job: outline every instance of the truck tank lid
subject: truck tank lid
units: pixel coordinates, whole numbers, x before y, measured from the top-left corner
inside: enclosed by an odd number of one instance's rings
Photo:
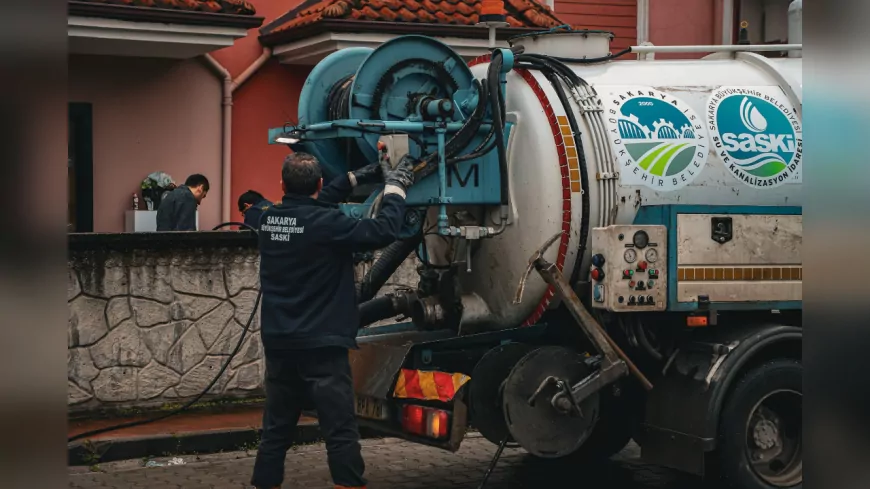
[[[545,55],[564,58],[599,58],[608,56],[610,52],[610,47],[614,34],[608,31],[588,30],[554,30],[520,35],[509,40],[510,46],[521,46],[525,49],[525,53]]]

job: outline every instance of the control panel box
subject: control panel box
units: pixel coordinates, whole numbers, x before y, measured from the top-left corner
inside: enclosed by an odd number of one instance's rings
[[[667,306],[667,230],[665,226],[655,225],[615,225],[606,227],[593,229],[591,245],[592,259],[590,274],[593,307],[614,312],[664,311]]]

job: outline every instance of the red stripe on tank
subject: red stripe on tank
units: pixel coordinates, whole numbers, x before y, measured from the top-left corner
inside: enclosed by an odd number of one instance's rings
[[[559,159],[563,190],[563,206],[562,235],[560,241],[556,263],[557,268],[561,271],[566,258],[570,234],[571,216],[571,197],[568,158],[564,142],[556,115],[549,101],[543,88],[530,71],[523,69],[514,69],[515,72],[523,78],[533,91],[542,107],[548,120],[559,155]],[[539,321],[545,312],[555,294],[554,288],[549,286],[541,301],[531,315],[523,322],[523,326],[533,325]],[[484,63],[488,63],[491,58],[489,54],[474,59],[467,65],[472,66]]]

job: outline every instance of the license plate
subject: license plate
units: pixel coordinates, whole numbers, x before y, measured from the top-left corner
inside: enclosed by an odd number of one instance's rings
[[[366,397],[355,397],[355,409],[356,415],[364,418],[382,420],[386,420],[388,417],[388,409],[386,404],[382,401]]]

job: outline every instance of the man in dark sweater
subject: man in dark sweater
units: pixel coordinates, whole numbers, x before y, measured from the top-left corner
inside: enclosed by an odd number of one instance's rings
[[[395,168],[374,165],[339,177],[324,190],[319,163],[314,156],[295,152],[285,159],[282,170],[283,200],[264,210],[259,226],[260,280],[263,294],[261,334],[266,360],[266,402],[262,435],[251,483],[259,489],[280,488],[284,473],[284,461],[303,407],[310,402],[316,407],[320,431],[326,442],[328,464],[335,488],[364,488],[366,484],[354,406],[354,398],[348,350],[355,347],[359,318],[355,292],[353,252],[380,249],[395,241],[404,221],[406,189],[414,183],[412,158],[404,157]],[[349,195],[355,184],[378,180],[382,174],[386,185],[380,210],[376,218],[357,220],[343,214],[336,203]]]
[[[196,212],[198,206],[206,196],[209,190],[209,183],[206,177],[200,174],[195,174],[188,177],[184,185],[173,190],[160,202],[157,213],[157,231],[196,231]]]
[[[262,194],[253,190],[248,190],[239,197],[238,202],[238,208],[243,217],[243,223],[256,229],[259,229],[259,221],[262,213],[273,204],[265,198]]]

